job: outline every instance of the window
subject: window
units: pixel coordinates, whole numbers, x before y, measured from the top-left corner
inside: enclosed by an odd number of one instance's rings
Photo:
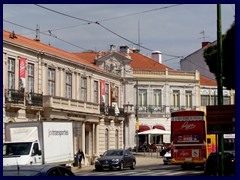
[[[34,64],[29,63],[28,66],[27,70],[28,76],[28,92],[34,92]]]
[[[207,95],[201,95],[201,106],[206,106],[211,104],[209,104],[210,102],[210,97]]]
[[[217,105],[218,103],[217,95],[212,95],[209,97],[210,101],[209,105]]]
[[[94,103],[98,103],[98,98],[99,100],[98,95],[98,81],[94,81],[94,98],[93,96],[94,100],[93,98]]]
[[[109,84],[105,84],[105,105],[108,106],[109,104]]]
[[[223,99],[223,105],[230,105],[231,103],[231,101],[230,96],[224,96]]]
[[[158,107],[162,105],[162,99],[161,94],[161,90],[154,90],[153,93],[154,98],[153,96],[154,100],[153,104],[154,103],[153,105],[156,107]]]
[[[138,106],[141,106],[139,107],[143,106],[147,106],[147,91],[148,90],[140,89],[138,95]]]
[[[192,107],[192,92],[190,91],[186,91],[185,94],[185,106],[188,107]]]
[[[178,90],[173,90],[173,106],[176,107],[180,107],[180,91]]]
[[[66,73],[66,97],[68,98],[72,98],[72,74],[68,73]]]
[[[86,102],[87,100],[87,78],[85,77],[81,77],[81,101],[82,101]]]
[[[55,69],[49,68],[48,71],[48,95],[55,95]]]
[[[8,66],[7,64],[8,75],[7,80],[8,78],[8,89],[15,89],[15,59],[11,58],[8,58]]]
[[[118,105],[119,99],[119,88],[117,87],[115,87],[115,101]]]
[[[108,150],[109,148],[109,133],[108,129],[105,129],[105,150]]]
[[[118,141],[119,137],[118,130],[116,130],[115,133],[115,148],[118,149],[118,146],[119,142]]]

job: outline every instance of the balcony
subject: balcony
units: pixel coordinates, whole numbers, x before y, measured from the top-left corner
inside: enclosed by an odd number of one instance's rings
[[[195,106],[170,106],[170,112],[173,112],[183,110],[195,110],[198,108]]]
[[[24,104],[24,91],[12,89],[6,89],[5,103],[21,104]]]
[[[116,114],[115,109],[115,107],[111,106],[106,106],[103,104],[101,104],[100,107],[100,113],[103,114],[110,116],[112,116],[125,117],[126,113],[124,108],[118,108],[119,112],[120,113]]]
[[[150,114],[155,113],[165,113],[166,107],[167,106],[162,105],[164,106],[158,106],[151,105],[147,106],[139,106],[138,108],[138,112],[141,113],[152,113]]]
[[[115,107],[111,106],[106,106],[103,104],[101,104],[100,107],[100,113],[103,114],[110,116],[116,116],[115,111]]]
[[[100,114],[100,108],[99,104],[94,103],[90,102],[86,102],[78,100],[55,96],[45,95],[43,97],[43,106],[44,108],[49,110],[56,109],[64,111],[72,112],[71,111],[82,113],[82,112],[86,113],[95,114]]]
[[[12,89],[6,89],[5,92],[5,98],[6,110],[9,111],[17,112],[18,110],[23,108],[24,106],[24,91]]]
[[[43,96],[42,94],[32,93],[28,93],[27,95],[26,102],[26,106],[41,106],[42,108],[43,104]]]

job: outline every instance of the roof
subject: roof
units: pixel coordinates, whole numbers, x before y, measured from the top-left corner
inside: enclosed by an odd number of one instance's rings
[[[175,70],[158,62],[148,57],[143,55],[143,54],[132,52],[134,53],[129,53],[129,57],[130,56],[132,61],[131,62],[130,64],[133,69],[145,69],[160,70],[164,70],[167,68],[170,70]],[[74,53],[81,58],[82,58],[86,60],[90,63],[94,63],[94,60],[98,53],[99,52],[84,52],[80,53]],[[104,56],[110,53],[111,52],[101,52],[102,56]],[[123,53],[119,53],[119,54],[124,56],[127,54]]]
[[[217,82],[215,81],[202,76],[200,76],[200,85],[205,86],[217,86]]]
[[[86,65],[99,70],[104,71],[92,63],[90,63],[86,60],[81,58],[82,57],[77,56],[73,53],[68,52],[57,48],[40,42],[41,41],[36,41],[22,36],[17,34],[16,33],[16,38],[11,38],[9,37],[11,33],[11,32],[4,30],[3,31],[3,40],[6,41],[20,45],[28,48],[41,51],[52,54],[58,56],[62,58],[66,58],[66,59],[75,61],[84,65]]]
[[[65,59],[72,60],[95,69],[106,72],[106,71],[100,68],[94,64],[95,57],[96,57],[99,52],[90,52],[72,53],[65,51],[49,45],[45,44],[41,42],[30,39],[17,34],[16,33],[16,38],[10,38],[10,36],[11,32],[4,30],[3,31],[3,40],[9,42],[33,49],[49,53]],[[131,58],[131,60],[132,60],[130,64],[133,69],[152,70],[165,70],[166,68],[170,70],[175,70],[158,62],[140,53],[134,52],[132,52],[128,54]],[[206,78],[202,76],[201,75],[200,80],[201,85],[210,86],[215,86],[218,84],[214,81]],[[101,52],[102,57],[103,56],[107,55],[111,52]],[[126,56],[126,53],[117,53],[123,56]]]

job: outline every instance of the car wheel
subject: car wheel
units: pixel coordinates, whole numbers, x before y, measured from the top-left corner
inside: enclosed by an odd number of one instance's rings
[[[123,162],[120,162],[119,169],[117,170],[123,170],[124,166]]]
[[[132,163],[132,166],[129,168],[134,169],[135,169],[136,165],[136,162],[134,160]]]

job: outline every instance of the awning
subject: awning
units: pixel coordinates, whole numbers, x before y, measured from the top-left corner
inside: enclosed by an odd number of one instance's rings
[[[139,135],[144,134],[160,135],[170,135],[171,133],[172,132],[168,131],[157,129],[150,129],[152,130],[148,130],[143,132],[138,133]]]
[[[140,125],[139,128],[139,132],[141,132],[145,131],[150,130],[150,127],[146,125]]]
[[[164,126],[162,125],[154,125],[153,128],[154,129],[166,130]]]

